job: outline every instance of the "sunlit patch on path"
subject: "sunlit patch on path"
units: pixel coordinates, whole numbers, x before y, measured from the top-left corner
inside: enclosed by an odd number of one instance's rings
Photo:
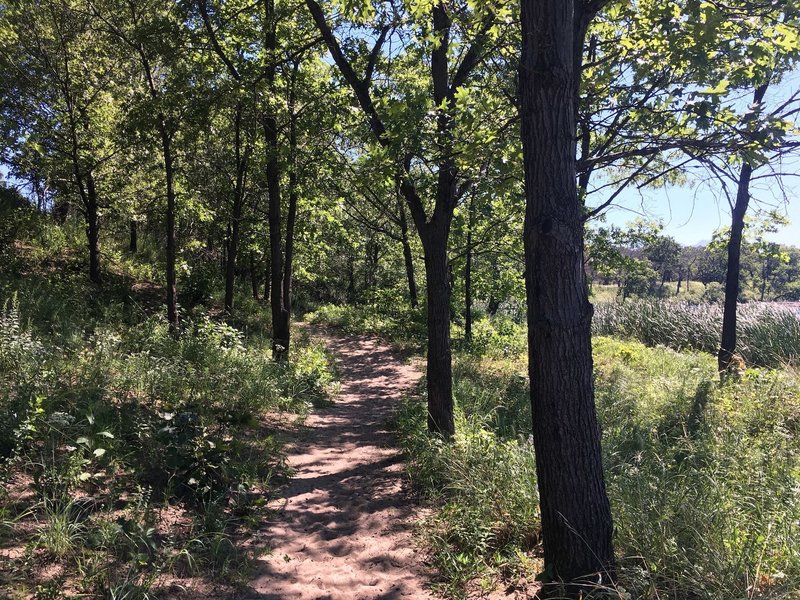
[[[272,552],[259,561],[246,598],[264,600],[389,600],[403,598],[433,598],[424,585],[428,578],[421,555],[411,539],[411,529],[417,517],[403,480],[401,458],[386,423],[402,397],[418,380],[420,372],[402,362],[386,345],[367,337],[343,338],[326,333],[326,342],[339,361],[342,381],[341,395],[333,406],[317,410],[306,420],[307,427],[290,450],[288,462],[297,473],[280,495],[277,515],[264,533]]]

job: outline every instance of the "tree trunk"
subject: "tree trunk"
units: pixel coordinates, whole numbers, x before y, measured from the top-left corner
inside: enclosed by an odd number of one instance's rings
[[[258,276],[255,261],[254,254],[251,250],[249,257],[249,271],[253,300],[258,301],[259,299],[259,287]]]
[[[425,256],[427,295],[427,324],[428,340],[427,363],[428,423],[429,431],[441,434],[447,437],[452,436],[455,430],[454,423],[452,389],[452,367],[450,341],[450,288],[448,280],[449,271],[447,253],[449,221],[446,226],[433,227],[433,223],[429,224],[422,239]]]
[[[752,167],[748,162],[741,167],[735,204],[732,213],[730,237],[728,244],[728,251],[722,328],[720,349],[718,355],[718,366],[720,373],[726,372],[731,364],[736,351],[737,339],[737,309],[740,283],[741,261],[741,246],[746,214],[750,199],[749,186],[752,173]]]
[[[225,268],[225,290],[224,309],[227,314],[231,314],[233,309],[235,285],[236,263],[240,233],[240,226],[244,196],[244,184],[248,158],[248,152],[242,149],[241,129],[242,125],[242,108],[239,104],[236,108],[234,123],[234,140],[236,179],[233,194],[233,204],[229,229],[230,233],[228,244]]]
[[[414,269],[413,257],[409,240],[408,231],[408,226],[405,208],[401,199],[398,203],[399,217],[404,260],[408,286],[410,307],[414,310],[418,305],[418,295]]]
[[[88,173],[86,177],[87,190],[86,216],[87,226],[86,230],[88,243],[89,255],[89,273],[90,279],[93,283],[100,284],[102,280],[100,259],[98,202],[95,182],[92,173]]]
[[[283,272],[283,250],[281,240],[281,208],[278,128],[275,114],[267,106],[263,121],[266,149],[268,156],[266,167],[266,176],[269,199],[268,207],[271,265],[271,287],[272,343],[273,359],[278,362],[288,361],[289,339],[289,313],[284,305]],[[274,61],[278,46],[276,34],[277,28],[274,0],[263,0],[264,16],[264,46],[267,53],[267,60],[271,61],[266,71],[267,87],[270,93],[276,94],[275,85],[276,67]]]
[[[728,245],[728,255],[726,275],[722,330],[720,348],[718,354],[718,367],[721,374],[727,372],[735,356],[737,341],[737,307],[740,283],[741,261],[741,247],[744,222],[750,198],[749,190],[753,169],[749,162],[745,159],[740,171],[735,203],[732,209],[731,233]],[[755,89],[752,106],[759,110],[769,85],[769,80]],[[758,117],[755,110],[750,112],[743,120],[745,124]]]
[[[295,62],[293,71],[288,105],[289,113],[289,149],[290,153],[289,176],[289,200],[285,236],[285,255],[282,286],[282,303],[285,314],[285,337],[287,352],[289,347],[290,337],[290,323],[292,299],[292,282],[294,247],[294,234],[297,211],[298,198],[296,156],[297,150],[297,137],[296,126],[297,117],[295,113],[295,84],[299,63]]]
[[[168,323],[172,334],[177,335],[179,322],[177,304],[176,271],[176,205],[174,187],[174,172],[173,157],[171,149],[171,139],[164,116],[159,114],[159,132],[161,136],[167,199],[166,222],[166,296]]]
[[[129,222],[129,253],[136,253],[138,250],[138,225],[136,219],[131,219]]]
[[[466,343],[470,344],[472,340],[472,261],[472,231],[474,223],[474,201],[472,197],[470,199],[467,229],[466,252],[464,278],[465,302],[465,312],[464,316],[465,320],[464,338]]]
[[[522,0],[523,47],[520,74],[522,133],[524,156],[526,203],[524,231],[526,293],[528,308],[529,369],[534,441],[540,499],[545,571],[551,580],[567,582],[566,595],[577,598],[582,591],[578,583],[608,582],[613,576],[612,518],[604,481],[599,428],[595,412],[591,336],[592,307],[589,303],[583,267],[583,223],[575,176],[576,107],[580,61],[575,58],[582,41],[583,17],[572,3],[561,0]]]

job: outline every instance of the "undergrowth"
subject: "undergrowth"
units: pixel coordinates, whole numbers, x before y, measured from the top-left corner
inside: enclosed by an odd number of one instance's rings
[[[270,358],[269,337],[259,314],[269,312],[242,299],[240,314],[247,327],[235,327],[212,317],[200,307],[183,316],[181,333],[174,338],[162,316],[159,287],[110,270],[101,289],[84,282],[85,274],[74,268],[67,241],[55,256],[38,238],[35,245],[15,247],[0,282],[0,549],[4,562],[0,575],[0,596],[57,598],[62,597],[144,598],[200,578],[234,585],[246,580],[255,548],[246,551],[240,542],[265,517],[270,491],[288,474],[281,449],[282,441],[263,416],[278,409],[304,415],[313,404],[326,401],[335,384],[330,361],[322,346],[296,333],[291,364],[276,364]]]
[[[795,549],[800,533],[800,381],[790,372],[749,369],[740,380],[718,387],[713,356],[701,353],[685,353],[602,337],[594,341],[597,405],[602,426],[606,480],[614,514],[620,578],[619,587],[608,592],[621,598],[797,598],[800,587],[800,556]],[[534,453],[528,435],[530,419],[523,357],[512,359],[460,355],[456,357],[454,379],[457,408],[457,435],[451,445],[425,433],[424,404],[420,399],[407,400],[396,421],[410,463],[409,472],[416,487],[436,507],[419,529],[442,578],[440,586],[450,597],[462,597],[475,587],[492,588],[498,580],[524,590],[541,569]]]

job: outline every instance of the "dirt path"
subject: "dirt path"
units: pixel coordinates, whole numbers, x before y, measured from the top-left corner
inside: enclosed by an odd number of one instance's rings
[[[259,561],[248,598],[262,600],[391,600],[403,598],[424,599],[435,597],[424,588],[427,577],[422,558],[411,539],[411,526],[415,518],[414,507],[403,484],[401,459],[386,424],[401,397],[419,379],[419,372],[404,363],[386,346],[369,337],[345,338],[327,333],[323,338],[339,360],[342,383],[341,395],[334,406],[317,410],[308,418],[300,439],[290,451],[289,463],[297,472],[281,496],[282,509],[265,532],[273,551]]]

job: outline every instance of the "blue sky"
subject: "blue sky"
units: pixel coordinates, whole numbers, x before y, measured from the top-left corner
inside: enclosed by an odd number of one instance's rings
[[[606,223],[623,227],[633,219],[644,217],[660,221],[664,224],[664,233],[672,236],[682,244],[691,245],[709,241],[714,231],[730,224],[730,207],[719,190],[704,184],[693,186],[673,186],[660,189],[623,192],[606,214]],[[790,223],[769,237],[774,241],[785,244],[800,245],[800,178],[788,177],[783,180],[783,192],[775,180],[761,180],[751,188],[752,199],[749,212],[762,208],[768,210],[775,209],[788,217]],[[794,168],[800,175],[800,163],[795,163]]]

